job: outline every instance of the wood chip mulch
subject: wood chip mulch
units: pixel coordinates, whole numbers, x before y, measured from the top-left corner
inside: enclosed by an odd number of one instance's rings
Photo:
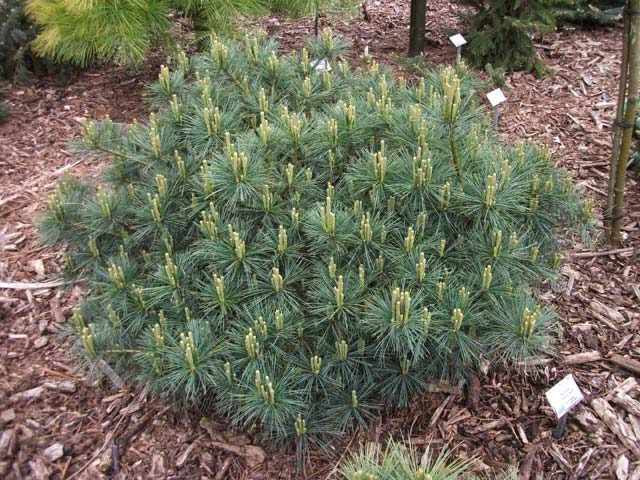
[[[33,221],[58,179],[65,174],[96,175],[100,166],[76,159],[68,151],[67,142],[80,134],[79,119],[109,115],[116,121],[130,121],[148,111],[140,99],[144,84],[155,77],[156,64],[136,76],[113,66],[79,74],[70,85],[60,87],[45,79],[33,87],[8,85],[8,99],[14,106],[10,120],[0,127],[0,421],[0,478],[17,479],[185,478],[262,479],[327,478],[338,460],[364,441],[384,440],[388,435],[410,437],[417,446],[449,444],[460,458],[477,457],[480,470],[501,469],[517,463],[522,479],[640,479],[640,391],[636,379],[640,373],[640,287],[638,259],[640,248],[640,176],[630,170],[627,183],[627,207],[621,248],[614,252],[597,236],[590,244],[577,237],[566,238],[568,261],[557,284],[544,286],[542,298],[556,306],[561,318],[559,357],[541,360],[540,375],[527,378],[517,372],[497,371],[484,378],[466,395],[456,387],[441,385],[417,399],[408,411],[388,411],[370,431],[335,442],[335,457],[315,456],[304,476],[295,472],[293,456],[275,453],[246,434],[230,432],[220,418],[201,423],[199,416],[174,410],[161,401],[149,398],[143,387],[119,386],[118,377],[108,372],[99,378],[78,368],[60,333],[72,307],[84,293],[77,287],[63,293],[47,286],[49,276],[59,270],[63,252],[39,245]],[[539,78],[519,73],[508,75],[508,100],[501,112],[500,131],[506,141],[528,140],[550,145],[559,164],[570,170],[578,185],[602,207],[607,186],[611,120],[615,107],[620,57],[621,27],[547,34],[537,51],[555,74]],[[372,1],[367,8],[370,20],[321,18],[321,22],[350,37],[359,52],[368,44],[371,53],[384,62],[404,53],[408,31],[408,3]],[[458,5],[450,2],[428,2],[428,34],[435,43],[427,52],[428,59],[440,63],[451,62],[456,54],[446,38],[461,28]],[[543,393],[568,373],[572,373],[586,398],[571,414],[564,437],[554,440],[555,419]],[[266,18],[260,24],[271,33],[280,36],[285,49],[299,46],[313,22]],[[36,289],[3,288],[3,283],[44,283]]]

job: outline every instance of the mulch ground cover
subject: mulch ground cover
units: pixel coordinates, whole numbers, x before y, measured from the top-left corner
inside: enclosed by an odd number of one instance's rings
[[[62,335],[71,307],[84,295],[80,286],[62,292],[50,287],[51,275],[59,271],[64,252],[39,245],[33,222],[59,178],[69,173],[80,176],[98,175],[100,165],[72,156],[67,142],[80,134],[80,119],[108,116],[121,123],[144,117],[147,108],[141,100],[144,85],[155,77],[160,60],[156,57],[140,74],[109,66],[78,74],[70,85],[56,86],[51,80],[41,80],[31,87],[7,85],[8,99],[14,107],[8,122],[0,126],[0,478],[16,479],[125,478],[162,478],[259,479],[328,478],[338,461],[365,441],[382,441],[389,436],[409,438],[419,446],[448,444],[459,458],[477,457],[479,472],[519,464],[521,479],[558,479],[599,478],[640,479],[640,392],[635,378],[640,374],[640,187],[640,174],[629,171],[622,245],[613,251],[596,233],[588,242],[573,233],[563,237],[568,260],[557,283],[542,286],[542,298],[556,307],[561,318],[559,352],[556,358],[541,358],[537,377],[498,369],[466,389],[456,385],[435,385],[406,411],[387,410],[370,430],[334,442],[334,456],[316,453],[305,473],[295,472],[295,457],[274,451],[251,432],[231,432],[222,419],[176,410],[160,399],[149,398],[144,387],[121,385],[116,374],[80,371]],[[587,30],[560,31],[546,36],[537,51],[554,73],[540,78],[520,73],[508,75],[507,100],[502,109],[499,129],[506,142],[526,140],[550,145],[557,162],[569,170],[586,195],[594,197],[601,212],[606,193],[612,117],[615,107],[622,35],[620,26]],[[404,53],[408,34],[408,2],[372,2],[367,3],[367,20],[360,18],[321,18],[321,23],[351,38],[356,55],[366,46],[379,61],[387,62]],[[462,28],[459,5],[448,2],[428,2],[428,34],[432,44],[426,52],[428,61],[450,63],[456,54],[446,37]],[[572,413],[564,436],[554,439],[555,419],[543,393],[568,373],[572,373],[586,398]],[[284,50],[299,47],[313,27],[312,20],[288,20],[272,17],[259,22],[270,34],[279,35]]]

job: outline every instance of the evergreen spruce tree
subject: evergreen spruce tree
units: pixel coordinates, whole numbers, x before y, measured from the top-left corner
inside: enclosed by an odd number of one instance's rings
[[[36,37],[36,29],[33,23],[26,15],[24,1],[20,0],[1,0],[0,5],[0,78],[29,85],[33,73],[38,74],[57,74],[59,80],[64,81],[69,72],[68,65],[56,65],[45,59],[40,59],[35,56],[30,47],[30,43]]]
[[[611,25],[619,22],[622,18],[622,8],[625,2],[624,0],[597,0],[593,1],[585,0],[547,0],[547,7],[553,9],[553,14],[558,22],[585,25]]]
[[[534,44],[531,36],[536,33],[544,33],[553,30],[555,26],[553,10],[548,8],[547,0],[473,0],[470,2],[477,7],[478,12],[469,17],[468,51],[475,64],[482,66],[489,63],[496,67],[500,67],[510,70],[534,71],[540,75],[544,70],[544,65],[537,57]]]
[[[434,71],[413,86],[372,62],[356,70],[340,59],[348,43],[326,30],[298,54],[279,56],[277,43],[263,35],[247,36],[244,43],[214,38],[209,50],[190,59],[181,53],[172,69],[162,67],[157,82],[149,87],[147,99],[154,110],[147,121],[124,126],[108,120],[84,123],[84,141],[75,147],[81,155],[112,160],[97,185],[68,178],[51,196],[40,229],[47,243],[68,243],[65,273],[90,288],[86,300],[73,310],[71,333],[75,346],[90,363],[103,358],[126,376],[191,407],[214,408],[241,429],[259,425],[264,435],[276,442],[295,446],[302,461],[311,445],[321,445],[332,435],[370,424],[385,403],[404,407],[435,378],[460,379],[483,363],[527,366],[532,357],[553,352],[555,313],[534,296],[534,286],[555,274],[562,261],[553,232],[591,215],[590,205],[583,212],[567,174],[553,167],[548,149],[524,144],[502,146],[494,136],[487,115],[477,104],[478,81],[463,64]]]

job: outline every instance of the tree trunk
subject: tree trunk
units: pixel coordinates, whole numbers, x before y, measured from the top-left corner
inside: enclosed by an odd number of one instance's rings
[[[620,138],[622,134],[622,130],[621,125],[623,121],[624,113],[628,70],[629,42],[630,35],[629,34],[629,15],[624,14],[623,48],[619,86],[619,93],[616,113],[614,125],[614,133],[612,147],[612,153],[610,161],[610,176],[608,186],[607,201],[604,218],[606,228],[611,228],[611,221],[614,202],[617,164],[620,150]]]
[[[425,46],[426,20],[426,0],[411,0],[410,15],[409,49],[408,54],[411,57],[419,55],[423,50]]]
[[[629,63],[628,83],[622,140],[616,169],[615,196],[615,202],[613,210],[611,229],[611,243],[617,245],[620,240],[620,229],[622,224],[624,209],[624,194],[626,169],[631,149],[633,128],[640,84],[640,16],[636,12],[640,11],[640,0],[628,0],[627,5],[628,11],[625,13],[634,12],[630,17],[630,28],[628,33]]]

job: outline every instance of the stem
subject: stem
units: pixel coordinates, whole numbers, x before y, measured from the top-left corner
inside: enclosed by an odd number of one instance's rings
[[[625,13],[624,18],[623,47],[620,80],[619,85],[619,93],[616,113],[614,125],[614,131],[612,147],[612,153],[610,161],[610,174],[608,188],[607,201],[604,218],[606,226],[610,226],[613,206],[614,202],[614,190],[616,181],[617,163],[620,151],[620,139],[622,131],[620,125],[623,119],[625,102],[629,55],[629,36],[630,25],[629,16]]]
[[[453,124],[449,124],[449,136],[452,159],[459,179],[463,178],[462,177],[462,171],[455,137],[455,129]]]
[[[228,68],[224,67],[222,70],[247,97],[251,94],[245,85],[239,80],[233,74]]]
[[[150,166],[149,163],[139,159],[134,158],[129,156],[124,153],[111,149],[107,147],[104,147],[98,144],[93,144],[90,146],[94,149],[110,155],[116,157],[118,157],[138,163],[144,166]]]
[[[638,100],[638,90],[640,86],[640,44],[640,15],[635,14],[631,17],[628,37],[629,49],[629,76],[624,120],[625,126],[634,124],[636,107]],[[622,224],[624,209],[624,193],[626,166],[630,155],[633,128],[624,128],[616,170],[615,195],[612,219],[610,240],[613,245],[618,245],[621,237],[620,229]],[[636,12],[640,9],[640,0],[628,0],[625,14],[629,16],[629,11]]]
[[[144,352],[142,351],[144,350],[126,349],[113,349],[109,350],[103,350],[103,352],[108,353],[118,353],[125,354],[129,353],[136,354]]]

